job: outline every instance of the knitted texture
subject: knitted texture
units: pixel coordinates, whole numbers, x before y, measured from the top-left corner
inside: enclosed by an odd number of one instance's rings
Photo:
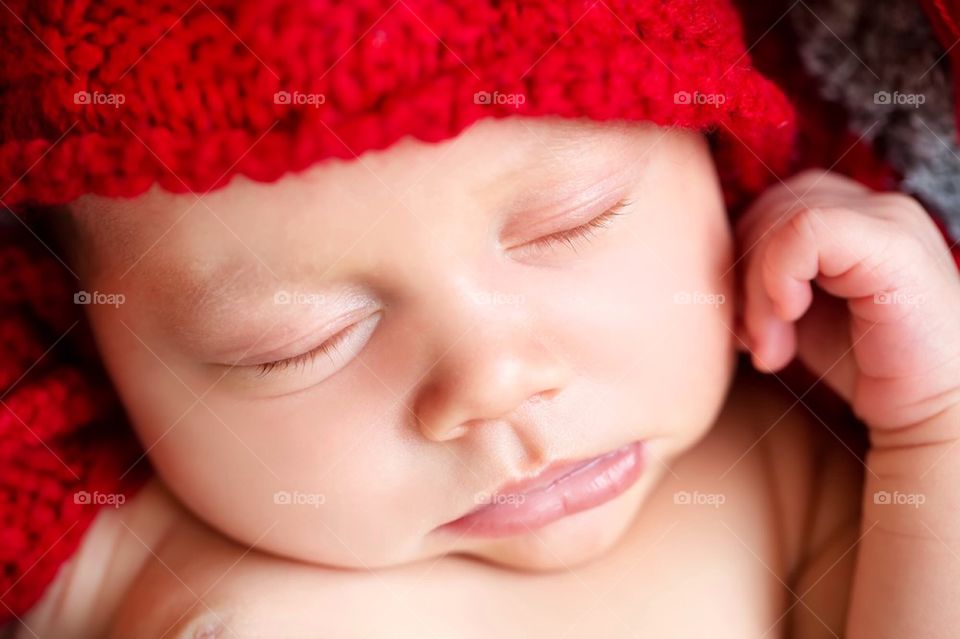
[[[716,131],[717,161],[729,203],[762,187],[787,168],[794,139],[793,111],[777,87],[751,68],[736,13],[727,0],[453,0],[368,0],[345,3],[331,0],[168,0],[135,4],[127,0],[9,0],[0,17],[0,200],[9,206],[66,203],[84,193],[134,197],[155,183],[172,192],[203,192],[226,184],[237,173],[258,181],[271,181],[327,158],[353,158],[367,150],[383,149],[407,134],[428,142],[449,138],[480,118],[543,115],[653,121],[662,125]]]
[[[937,43],[921,9],[914,0],[893,0],[876,6],[862,0],[809,0],[803,7],[786,0],[757,5],[747,0],[737,0],[744,18],[747,41],[755,42],[752,53],[759,70],[783,87],[797,112],[798,141],[796,170],[811,167],[829,168],[878,190],[898,190],[912,194],[924,204],[945,237],[960,268],[960,198],[956,184],[960,169],[954,141],[957,129],[947,56],[958,50],[949,42]],[[896,94],[925,96],[922,106],[878,98]],[[940,0],[930,0],[945,12],[948,5]],[[960,67],[954,66],[954,78],[960,78]],[[911,56],[901,56],[903,50],[911,50]],[[952,6],[960,7],[960,0],[952,0]]]
[[[952,64],[954,120],[958,125],[956,129],[957,140],[960,141],[960,85],[960,51],[956,50],[955,44],[960,38],[960,0],[920,0],[920,4],[924,10],[945,54]]]
[[[901,174],[900,189],[921,199],[944,225],[954,240],[960,239],[960,162],[954,92],[955,81],[950,71],[949,58],[916,0],[892,0],[879,4],[862,0],[809,0],[810,10],[790,14],[802,39],[800,53],[806,67],[818,80],[819,89],[825,97],[843,104],[849,114],[849,125],[866,140]]]
[[[20,229],[0,229],[0,472],[0,622],[21,615],[30,608],[55,576],[62,563],[73,553],[92,519],[101,506],[120,503],[142,483],[150,466],[137,463],[140,451],[118,411],[119,402],[94,359],[92,340],[73,297],[72,278],[42,245]]]

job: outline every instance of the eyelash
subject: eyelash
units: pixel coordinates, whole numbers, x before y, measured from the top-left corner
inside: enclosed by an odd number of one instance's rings
[[[623,214],[625,208],[632,202],[627,199],[622,199],[605,212],[579,226],[566,230],[555,232],[527,244],[538,249],[548,249],[560,244],[566,245],[575,251],[578,243],[587,242],[593,238],[597,232],[609,226],[615,217]]]
[[[341,331],[310,351],[285,359],[267,362],[256,365],[256,376],[260,377],[293,367],[305,367],[314,362],[317,357],[334,352],[358,325],[354,324]]]
[[[564,244],[576,251],[577,243],[589,241],[599,231],[609,226],[616,217],[624,213],[623,209],[632,204],[630,200],[622,199],[608,210],[579,226],[569,229],[552,233],[527,244],[546,250],[558,244]],[[293,357],[264,363],[256,365],[256,376],[261,377],[293,367],[305,367],[314,362],[317,357],[336,352],[338,347],[348,338],[357,325],[354,324],[328,339],[317,347],[309,351]]]

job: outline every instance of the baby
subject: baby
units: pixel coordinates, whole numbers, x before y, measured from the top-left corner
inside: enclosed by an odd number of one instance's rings
[[[906,195],[881,193],[828,171],[807,171],[765,190],[733,225],[725,198],[723,157],[697,126],[667,126],[638,118],[577,118],[523,115],[478,119],[446,140],[407,138],[261,181],[242,174],[208,192],[174,193],[154,185],[130,198],[89,191],[45,213],[50,243],[94,299],[83,307],[102,360],[126,411],[155,475],[129,502],[100,511],[68,564],[21,622],[17,637],[564,637],[947,637],[960,627],[956,507],[960,478],[960,283],[944,239],[925,211]],[[795,357],[844,400],[868,427],[870,448],[862,461],[839,424],[824,423],[778,374]],[[725,3],[703,3],[726,18]]]
[[[746,333],[736,335],[733,242],[710,154],[701,135],[640,124],[624,126],[516,119],[480,122],[452,142],[404,143],[354,162],[332,163],[269,186],[239,180],[203,199],[154,191],[127,203],[85,196],[69,212],[84,259],[74,262],[87,289],[124,294],[125,304],[87,307],[103,358],[166,489],[158,482],[126,506],[105,512],[85,541],[51,611],[34,630],[41,636],[161,637],[540,636],[589,631],[599,636],[686,636],[841,635],[852,580],[851,636],[909,636],[918,615],[935,630],[956,613],[926,598],[956,574],[949,547],[930,540],[952,538],[956,423],[956,327],[951,323],[960,292],[956,277],[937,266],[948,254],[931,221],[904,196],[878,195],[836,176],[808,173],[767,194],[744,220]],[[778,370],[796,351],[873,426],[864,520],[859,519],[861,464],[776,381],[733,372],[735,347],[749,347],[760,369]],[[925,496],[924,511],[873,501],[879,492]],[[875,303],[878,294],[927,296],[932,303],[915,307]],[[821,300],[808,311],[812,279],[851,306]],[[792,192],[803,193],[806,205],[784,215]]]

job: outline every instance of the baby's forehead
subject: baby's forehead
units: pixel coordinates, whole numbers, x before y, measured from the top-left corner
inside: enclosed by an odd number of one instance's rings
[[[439,180],[469,182],[472,178],[481,179],[487,174],[496,175],[500,181],[521,180],[534,172],[550,174],[594,160],[615,155],[646,140],[663,143],[656,127],[646,122],[598,121],[581,118],[515,118],[481,120],[450,140],[432,143],[406,138],[386,149],[368,152],[350,159],[334,159],[319,163],[298,173],[290,173],[272,184],[255,183],[241,175],[208,194],[192,193],[172,193],[155,185],[135,199],[85,195],[68,205],[91,231],[113,236],[140,224],[156,224],[164,213],[192,207],[199,195],[212,205],[222,200],[235,205],[232,195],[244,200],[272,191],[293,190],[306,183],[327,180],[343,186],[343,178],[349,178],[365,191],[378,186],[399,191],[403,183],[389,184],[392,174],[399,180],[418,179],[434,187]],[[136,218],[133,212],[144,213]]]
[[[316,255],[335,254],[347,231],[384,218],[377,228],[388,229],[404,223],[436,226],[477,211],[537,209],[545,199],[570,197],[595,185],[601,176],[629,170],[633,175],[660,150],[691,137],[690,132],[662,129],[646,123],[601,123],[579,119],[514,119],[481,121],[456,138],[436,144],[408,140],[355,160],[326,162],[268,184],[239,177],[209,194],[171,193],[154,185],[146,193],[131,199],[84,195],[70,206],[80,234],[78,241],[99,261],[113,264],[113,270],[142,272],[166,265],[200,276],[233,254],[264,263],[285,262],[307,250]],[[165,275],[167,281],[185,280]],[[433,210],[444,210],[442,218]]]

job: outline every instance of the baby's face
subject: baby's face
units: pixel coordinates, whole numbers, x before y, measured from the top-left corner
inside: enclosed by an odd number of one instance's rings
[[[81,277],[85,290],[124,294],[124,304],[87,306],[102,356],[153,465],[173,492],[210,525],[238,541],[294,558],[340,567],[375,568],[458,552],[517,568],[555,568],[586,560],[610,546],[636,515],[646,493],[671,459],[704,435],[721,407],[732,372],[732,246],[720,190],[707,144],[701,135],[640,124],[618,127],[563,119],[484,120],[451,141],[433,145],[408,141],[350,162],[328,162],[269,185],[239,179],[201,199],[154,190],[132,201],[84,197],[71,208],[86,236]],[[640,441],[642,474],[592,507],[545,524],[524,514],[514,532],[443,526],[478,508],[507,482],[532,475],[552,463],[594,457]]]

